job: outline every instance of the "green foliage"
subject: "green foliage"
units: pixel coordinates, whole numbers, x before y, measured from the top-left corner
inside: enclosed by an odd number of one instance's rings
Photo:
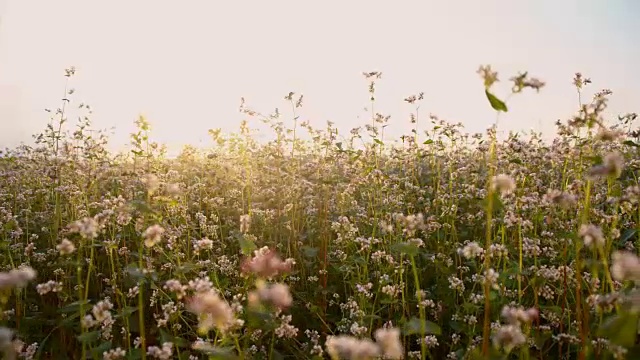
[[[487,98],[492,108],[497,111],[507,112],[508,110],[506,105],[503,101],[499,99],[494,95],[487,89],[485,92]]]

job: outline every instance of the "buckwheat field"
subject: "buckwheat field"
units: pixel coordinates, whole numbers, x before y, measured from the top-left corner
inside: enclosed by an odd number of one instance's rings
[[[495,125],[482,134],[467,134],[462,126],[420,111],[422,93],[407,97],[413,131],[397,140],[383,136],[390,117],[375,112],[376,88],[385,84],[379,72],[364,73],[363,90],[370,92],[369,122],[343,135],[330,123],[320,130],[297,118],[304,98],[296,93],[283,94],[287,113],[260,114],[243,101],[240,109],[247,119],[233,135],[210,130],[211,146],[205,150],[187,147],[176,158],[167,157],[164,145],[154,142],[150,121],[140,117],[128,151],[108,152],[106,134],[91,127],[91,107],[74,102],[72,68],[66,70],[67,94],[59,109],[50,111],[51,121],[32,145],[3,150],[0,159],[0,313],[0,349],[8,359],[639,359],[640,260],[637,256],[640,222],[638,174],[640,137],[634,112],[610,120],[602,115],[612,91],[597,89],[585,75],[574,74],[576,116],[557,122],[557,135],[549,142],[536,133],[500,135],[500,114],[507,111],[511,96],[535,96],[546,84],[526,73],[499,76],[513,87],[508,95],[493,89],[499,75],[488,65],[478,69],[478,92],[496,112]],[[274,140],[261,142],[252,135],[251,125],[257,123],[271,127]],[[83,116],[66,119],[71,108]]]

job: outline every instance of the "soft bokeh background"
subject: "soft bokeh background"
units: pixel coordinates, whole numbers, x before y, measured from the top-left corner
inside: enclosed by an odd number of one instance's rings
[[[251,107],[264,112],[289,108],[282,98],[291,90],[306,95],[301,118],[321,127],[329,119],[345,131],[369,121],[363,109],[367,104],[367,84],[360,72],[382,70],[377,110],[393,116],[386,134],[397,135],[407,132],[409,107],[401,99],[418,91],[425,91],[424,114],[434,113],[450,121],[462,121],[469,132],[484,131],[495,119],[482,91],[481,81],[475,71],[480,64],[491,63],[505,81],[523,69],[549,83],[539,96],[531,93],[512,99],[510,112],[501,121],[501,131],[535,129],[552,137],[555,119],[570,117],[578,106],[571,79],[578,70],[595,80],[591,93],[605,87],[614,91],[609,111],[610,116],[640,110],[640,2],[634,0],[440,1],[178,1],[70,1],[0,0],[0,147],[17,145],[45,127],[49,116],[42,109],[58,107],[64,87],[64,69],[74,64],[78,70],[71,86],[77,89],[74,101],[90,103],[94,110],[94,124],[101,128],[115,128],[111,146],[117,150],[127,143],[135,119],[141,112],[152,122],[155,140],[169,143],[173,151],[188,143],[198,146],[208,145],[207,129],[236,130],[242,117],[238,112],[239,98],[244,96]]]

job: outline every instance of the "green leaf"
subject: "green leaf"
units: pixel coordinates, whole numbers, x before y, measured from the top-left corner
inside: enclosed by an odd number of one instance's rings
[[[424,140],[423,144],[428,145],[433,143],[434,141],[431,139],[429,139],[425,141]]]
[[[404,326],[403,333],[406,335],[420,334],[424,335],[429,334],[437,335],[441,335],[442,331],[439,325],[430,321],[426,320],[422,320],[413,316]],[[422,332],[424,328],[424,333]]]
[[[382,317],[378,315],[373,314],[369,314],[362,317],[362,320],[365,321],[378,320],[382,320]]]
[[[137,307],[130,306],[127,306],[123,307],[119,314],[116,316],[119,316],[124,317],[129,316],[139,310],[138,309]]]
[[[79,317],[80,319],[80,314],[81,313],[78,312],[71,314],[68,316],[64,317],[60,324],[64,327],[74,327],[78,322]]]
[[[189,342],[183,338],[174,336],[170,334],[163,330],[160,330],[160,336],[162,343],[166,342],[170,342],[174,344],[175,347],[184,348],[186,348],[190,346]]]
[[[625,347],[632,347],[635,343],[638,331],[638,324],[639,314],[627,313],[621,313],[609,318],[602,324],[598,330],[598,336],[607,338],[614,344]]]
[[[242,236],[238,239],[242,253],[246,256],[250,256],[257,248],[256,244],[251,240],[243,236]]]
[[[634,142],[630,140],[627,140],[623,142],[624,145],[636,147],[640,147],[640,144]]]
[[[155,210],[152,209],[149,204],[144,201],[136,200],[130,201],[130,205],[135,209],[143,213],[144,214],[155,214]]]
[[[264,330],[273,327],[273,318],[270,312],[265,310],[257,309],[247,309],[248,323],[250,327],[257,328]]]
[[[380,140],[376,138],[375,140],[374,138],[374,142],[380,145],[384,145],[384,143]]]
[[[544,331],[546,332],[540,332],[535,335],[534,336],[534,341],[536,345],[540,348],[543,348],[545,343],[552,338],[552,332],[548,332]]]
[[[507,112],[508,110],[506,104],[501,100],[487,90],[485,90],[485,93],[491,105],[494,110],[499,111]]]
[[[636,235],[637,231],[637,229],[629,228],[631,229],[627,229],[621,234],[620,239],[620,244],[624,244]]]
[[[275,349],[273,349],[272,356],[273,359],[276,360],[283,360],[285,358],[284,355]]]
[[[69,304],[57,310],[59,314],[60,313],[71,313],[78,312],[80,308],[81,304],[85,306],[85,310],[89,309],[88,303],[89,305],[89,301],[83,301],[85,300],[81,301],[76,301]]]
[[[308,258],[314,258],[318,255],[319,249],[314,247],[304,246],[303,245],[302,249],[304,256]]]
[[[457,321],[453,321],[453,320],[449,322],[449,326],[454,330],[458,332],[459,332],[463,330],[462,323],[461,323]]]
[[[91,343],[99,339],[101,334],[101,330],[97,330],[95,331],[87,332],[77,336],[78,341],[82,343],[87,344]]]
[[[126,358],[128,360],[136,360],[142,358],[142,349],[138,349],[140,348],[136,349],[132,349],[127,353]]]
[[[491,198],[488,197],[488,196],[484,198],[483,203],[484,201],[485,208],[487,207],[490,199],[492,200],[493,201],[492,206],[494,214],[498,214],[501,210],[503,210],[504,206],[501,195],[498,191],[494,191],[492,194]]]
[[[130,263],[126,268],[126,271],[134,280],[139,281],[145,278],[146,276],[138,267],[138,265],[134,263]]]
[[[591,161],[593,165],[598,165],[603,163],[603,157],[599,155],[595,155],[593,156],[585,156],[585,159]]]
[[[103,353],[106,351],[110,350],[112,347],[112,345],[110,341],[106,341],[108,342],[103,342],[98,346],[92,349],[91,350],[92,357],[95,359],[102,359],[103,357]]]
[[[197,265],[189,262],[186,262],[176,267],[175,272],[178,274],[188,274],[195,271],[197,271],[201,268]]]
[[[419,250],[418,246],[412,243],[408,242],[401,242],[399,243],[393,244],[390,248],[392,252],[403,254],[406,254],[410,256],[414,256],[418,254]]]
[[[533,277],[535,278],[531,279],[529,283],[533,286],[536,287],[540,287],[544,285],[546,283],[547,279],[543,277]]]

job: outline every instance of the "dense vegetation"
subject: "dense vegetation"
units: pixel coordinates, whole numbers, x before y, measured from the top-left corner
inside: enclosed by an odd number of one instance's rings
[[[0,216],[2,311],[1,346],[7,358],[48,359],[117,358],[142,359],[319,358],[512,359],[637,358],[640,354],[637,340],[640,298],[634,284],[640,279],[639,240],[638,132],[633,128],[634,113],[621,116],[613,122],[602,119],[611,91],[588,95],[590,80],[577,73],[574,82],[580,98],[575,118],[557,124],[558,134],[549,144],[538,134],[514,134],[498,141],[495,125],[484,134],[465,134],[461,125],[419,115],[420,93],[404,100],[415,109],[410,120],[414,130],[393,144],[379,135],[389,118],[371,111],[371,122],[343,137],[330,122],[323,131],[299,121],[296,114],[303,97],[288,93],[293,121],[280,112],[265,116],[242,105],[241,110],[250,119],[259,119],[272,128],[275,140],[260,144],[253,139],[248,122],[243,122],[237,135],[210,131],[213,143],[207,151],[188,147],[175,159],[166,158],[163,146],[152,141],[149,123],[141,116],[128,153],[109,153],[105,134],[91,130],[90,107],[72,103],[72,90],[34,145],[5,150],[0,159]],[[508,105],[491,92],[498,75],[488,66],[479,68],[485,94],[497,117]],[[512,96],[534,96],[545,84],[523,73],[512,78]],[[365,73],[373,109],[380,73]],[[71,107],[83,112],[75,127],[70,127],[66,117]],[[430,122],[428,132],[416,128]],[[67,81],[76,70],[67,69]]]

